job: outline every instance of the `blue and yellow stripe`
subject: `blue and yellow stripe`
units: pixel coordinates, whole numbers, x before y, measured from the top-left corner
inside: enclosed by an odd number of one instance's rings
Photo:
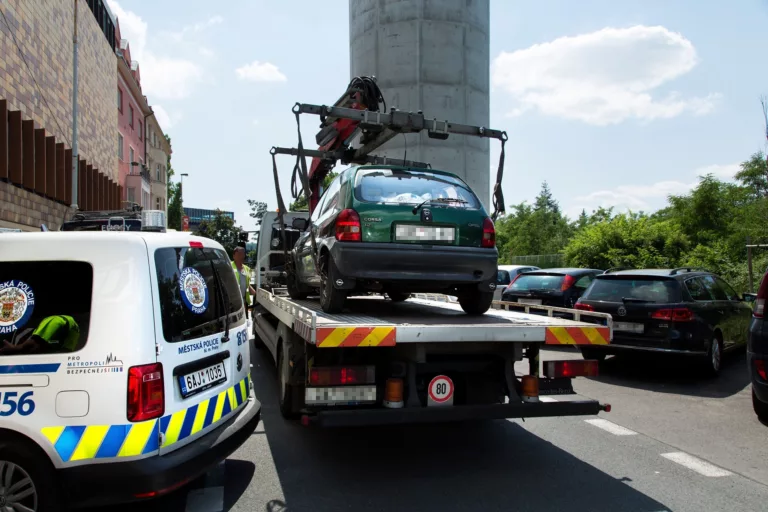
[[[247,400],[250,388],[250,379],[247,377],[238,383],[214,396],[190,407],[152,421],[119,425],[55,426],[42,428],[42,433],[51,443],[64,462],[72,462],[81,460],[140,456],[157,451],[160,446],[159,441],[162,435],[164,448],[181,441],[217,423],[239,407]]]

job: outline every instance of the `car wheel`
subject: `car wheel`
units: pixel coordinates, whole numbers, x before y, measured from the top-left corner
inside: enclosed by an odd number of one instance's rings
[[[460,305],[466,314],[471,315],[483,315],[490,307],[493,300],[493,292],[474,291],[474,292],[459,295],[458,300]]]
[[[0,509],[5,510],[55,511],[61,510],[55,473],[48,460],[44,460],[33,451],[25,448],[22,444],[9,440],[0,442]]]
[[[753,387],[752,392],[752,397],[753,409],[759,420],[763,422],[768,423],[768,403],[762,402],[757,396]]]
[[[392,302],[402,302],[406,300],[410,297],[410,294],[398,292],[387,292],[387,295]]]
[[[284,349],[281,341],[281,345],[278,349],[278,355],[277,362],[279,403],[280,411],[283,417],[287,419],[296,419],[299,414],[296,405],[297,390],[294,386],[288,383],[288,376],[289,368],[287,362],[284,358]]]
[[[302,290],[298,282],[298,278],[293,272],[286,277],[286,285],[288,293],[291,299],[296,300],[303,300],[307,298],[308,294]]]
[[[327,265],[325,271],[321,271],[320,276],[320,305],[324,312],[333,314],[342,312],[346,296],[346,292],[335,288],[333,282],[338,273],[333,259],[329,254]]]
[[[721,369],[722,363],[723,344],[719,334],[715,334],[707,355],[705,366],[705,373],[711,377],[715,377],[719,375]]]
[[[586,348],[582,348],[580,349],[583,359],[588,360],[595,360],[599,362],[604,362],[607,356],[608,355],[603,352],[592,349]]]

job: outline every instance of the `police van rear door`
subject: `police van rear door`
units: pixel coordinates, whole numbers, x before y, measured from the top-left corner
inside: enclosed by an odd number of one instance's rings
[[[244,307],[228,255],[220,245],[208,239],[170,235],[176,244],[150,247],[150,262],[156,297],[157,361],[163,365],[165,412],[160,422],[160,454],[168,453],[189,443],[211,431],[242,408],[247,400],[250,387],[249,379],[250,359]]]

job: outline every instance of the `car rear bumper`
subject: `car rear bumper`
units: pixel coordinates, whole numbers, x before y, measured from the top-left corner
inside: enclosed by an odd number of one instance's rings
[[[346,278],[382,281],[427,281],[444,285],[493,282],[495,288],[498,254],[497,250],[473,247],[423,245],[419,244],[335,242],[331,248],[331,254],[340,273]]]
[[[252,392],[246,406],[234,417],[201,438],[164,456],[158,455],[135,461],[92,464],[59,470],[59,475],[70,506],[90,506],[123,503],[166,494],[194,480],[225,459],[245,442],[257,427],[260,420],[261,405]]]
[[[699,357],[704,357],[708,355],[709,347],[708,343],[701,343],[691,344],[675,342],[668,340],[648,338],[625,338],[615,333],[610,345],[591,345],[588,347],[589,351],[600,352],[607,354],[617,354],[633,352],[653,353]]]

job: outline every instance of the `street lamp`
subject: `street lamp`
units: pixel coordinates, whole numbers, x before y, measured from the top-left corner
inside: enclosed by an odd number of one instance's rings
[[[180,176],[180,184],[181,188],[180,193],[180,201],[182,209],[182,213],[183,211],[183,179],[184,177],[188,177],[188,173],[181,173]]]

